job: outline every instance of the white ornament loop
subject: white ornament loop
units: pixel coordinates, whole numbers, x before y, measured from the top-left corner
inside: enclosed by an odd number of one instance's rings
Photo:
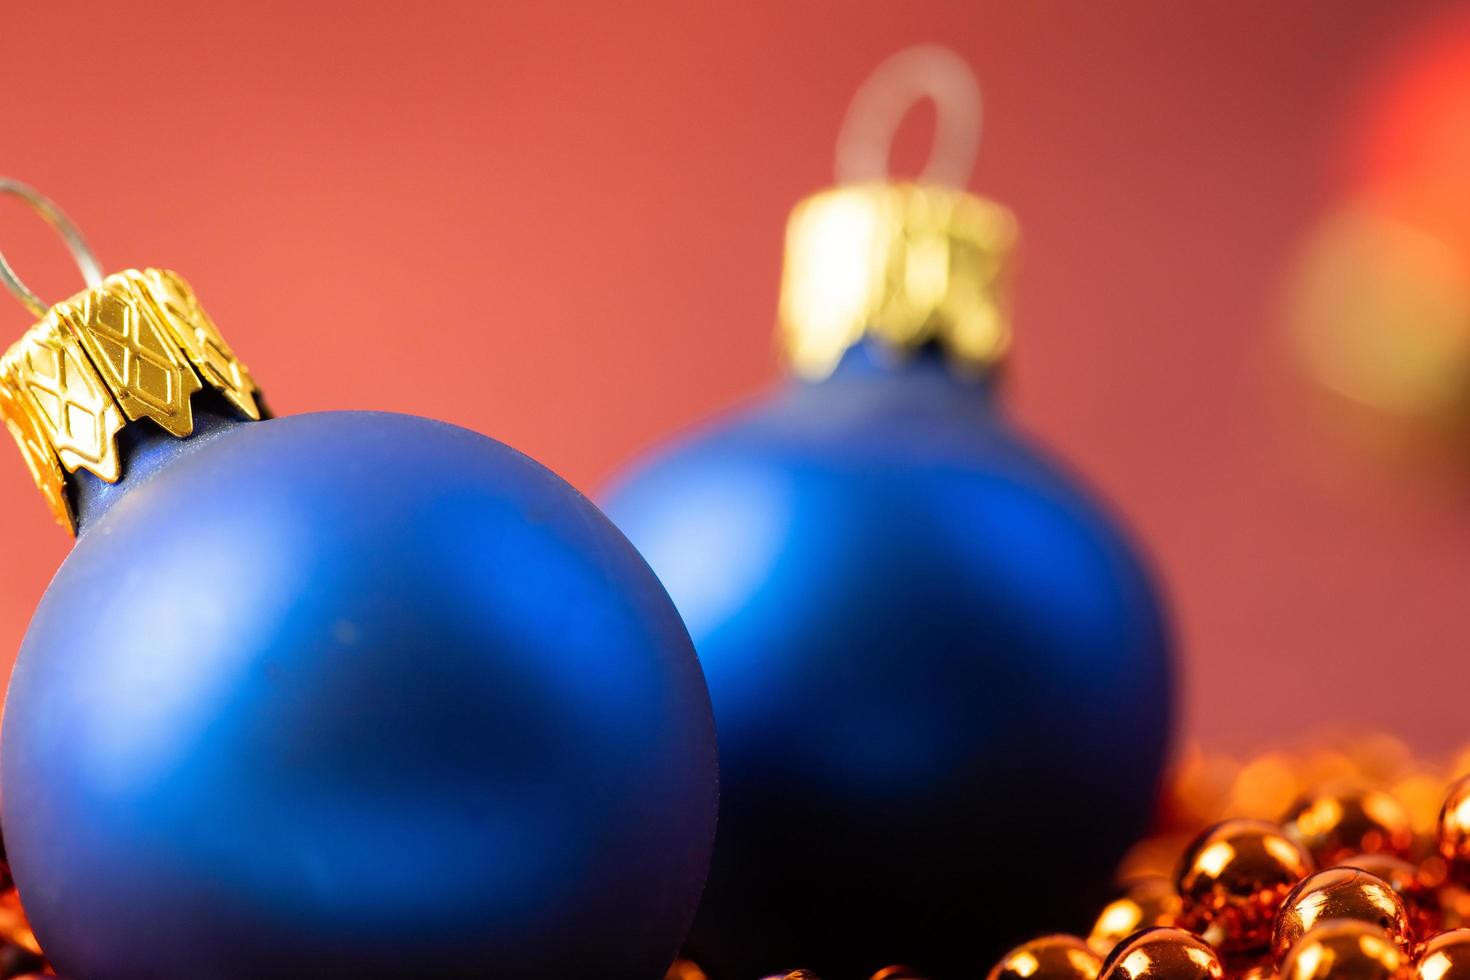
[[[978,151],[982,118],[980,86],[968,63],[954,51],[941,45],[923,44],[901,50],[882,63],[856,91],[837,140],[836,177],[840,184],[887,180],[890,148],[899,124],[917,102],[926,98],[934,102],[937,118],[931,154],[917,182],[963,188],[968,184]]]

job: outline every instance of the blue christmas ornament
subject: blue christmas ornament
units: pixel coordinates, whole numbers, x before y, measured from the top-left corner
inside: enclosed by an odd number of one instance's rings
[[[715,824],[716,776],[714,729],[701,670],[676,611],[643,560],[593,505],[551,472],[509,447],[451,425],[400,415],[348,411],[263,420],[253,383],[176,276],[128,271],[52,308],[0,364],[0,407],[60,516],[75,522],[79,539],[37,609],[12,677],[0,756],[5,840],[22,899],[44,949],[60,972],[85,980],[257,980],[262,977],[659,978],[681,944],[704,881]]]
[[[1076,479],[1011,424],[998,402],[995,371],[1007,342],[1003,273],[1015,230],[1009,212],[960,190],[880,181],[841,186],[801,203],[789,224],[782,315],[785,346],[798,376],[755,403],[636,465],[607,496],[607,510],[654,567],[686,620],[709,682],[720,740],[722,797],[715,861],[690,947],[693,957],[724,977],[755,977],[801,964],[823,977],[864,977],[888,962],[910,963],[932,978],[971,977],[1011,942],[1040,927],[1074,928],[1127,845],[1144,831],[1151,815],[1170,731],[1172,681],[1169,636],[1158,593],[1128,535]]]

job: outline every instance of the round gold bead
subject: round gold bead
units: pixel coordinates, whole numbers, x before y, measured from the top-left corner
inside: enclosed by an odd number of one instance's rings
[[[1223,980],[1225,970],[1219,956],[1211,946],[1188,931],[1175,927],[1154,927],[1138,932],[1119,943],[1103,964],[1101,980]]]
[[[1470,980],[1470,929],[1460,928],[1438,934],[1423,943],[1414,966],[1415,980]]]
[[[1106,905],[1099,915],[1086,941],[1098,955],[1105,956],[1123,939],[1142,929],[1155,926],[1171,926],[1176,924],[1182,907],[1182,902],[1172,882],[1162,876],[1148,876],[1129,883],[1121,896]]]
[[[1239,958],[1269,948],[1275,911],[1295,884],[1315,869],[1310,855],[1273,823],[1236,818],[1219,823],[1200,834],[1184,854],[1175,885],[1183,903],[1179,924],[1209,940],[1226,958]]]
[[[1103,960],[1081,939],[1073,935],[1055,934],[1037,938],[1012,949],[989,972],[987,980],[1097,980]]]
[[[1442,916],[1439,898],[1436,888],[1441,881],[1433,869],[1426,869],[1401,858],[1381,852],[1376,854],[1354,855],[1341,859],[1337,866],[1361,869],[1386,882],[1398,895],[1405,905],[1414,936],[1419,938],[1432,935],[1442,929]]]
[[[1358,853],[1386,853],[1405,856],[1413,843],[1413,828],[1409,812],[1397,798],[1385,791],[1373,789],[1352,789],[1338,787],[1325,789],[1306,794],[1296,801],[1281,821],[1283,830],[1306,849],[1320,866],[1330,866],[1346,855]]]
[[[1413,940],[1413,931],[1404,902],[1388,882],[1358,868],[1336,867],[1318,872],[1304,879],[1288,894],[1277,915],[1272,941],[1272,954],[1280,961],[1303,936],[1319,924],[1332,920],[1354,920],[1368,923],[1379,928],[1402,949],[1409,949]]]
[[[1290,950],[1280,968],[1280,980],[1406,980],[1410,973],[1405,952],[1386,933],[1369,923],[1353,920],[1333,920],[1318,926],[1303,936]]]
[[[1438,824],[1438,852],[1447,861],[1449,877],[1462,884],[1470,884],[1470,776],[1465,776],[1453,784],[1441,809]]]

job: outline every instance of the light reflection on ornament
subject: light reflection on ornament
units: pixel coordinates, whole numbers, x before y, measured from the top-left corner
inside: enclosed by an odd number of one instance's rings
[[[1415,980],[1470,980],[1470,929],[1459,928],[1442,933],[1424,943],[1415,966]]]
[[[871,303],[871,295],[883,285],[872,282],[868,274],[875,254],[880,252],[880,212],[866,204],[859,195],[835,195],[829,204],[801,222],[793,222],[788,232],[788,253],[800,260],[789,263],[787,273],[794,284],[783,293],[787,317],[808,324],[808,337],[815,348],[823,350],[833,347],[844,349],[852,343],[861,327],[861,315]],[[803,348],[797,352],[796,358],[815,357]]]

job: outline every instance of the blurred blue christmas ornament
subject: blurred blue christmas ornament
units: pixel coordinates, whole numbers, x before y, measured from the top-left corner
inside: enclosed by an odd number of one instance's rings
[[[1006,209],[927,178],[917,184],[855,179],[800,203],[789,222],[781,306],[782,340],[798,380],[634,468],[608,495],[608,510],[658,572],[689,625],[710,685],[720,739],[723,799],[714,866],[690,947],[696,958],[732,977],[757,976],[799,962],[822,976],[865,976],[884,962],[914,962],[936,977],[966,976],[1037,922],[1024,923],[1025,909],[1050,908],[1060,927],[1150,819],[1170,731],[1172,668],[1161,601],[1136,551],[1108,513],[1004,418],[997,405],[995,376],[1009,337],[1004,285],[1015,225]],[[959,142],[977,129],[978,101],[968,68],[949,53],[925,47],[900,54],[859,97],[839,159],[839,177],[885,168],[887,133],[919,91],[940,103],[940,162],[968,174],[967,145],[954,152],[956,105],[966,117]],[[868,164],[850,146],[874,142],[863,123],[876,119],[881,149]]]
[[[264,421],[254,384],[178,277],[150,270],[99,277],[88,261],[91,289],[50,309],[28,296],[41,321],[0,361],[0,408],[58,516],[78,530],[78,541],[37,609],[12,678],[3,736],[3,821],[12,867],[38,937],[59,971],[92,980],[270,977],[659,978],[683,939],[704,880],[715,825],[716,773],[713,719],[699,666],[677,612],[643,560],[592,504],[529,457],[458,427],[408,416],[346,411]],[[3,184],[66,229],[55,209],[23,187]]]

